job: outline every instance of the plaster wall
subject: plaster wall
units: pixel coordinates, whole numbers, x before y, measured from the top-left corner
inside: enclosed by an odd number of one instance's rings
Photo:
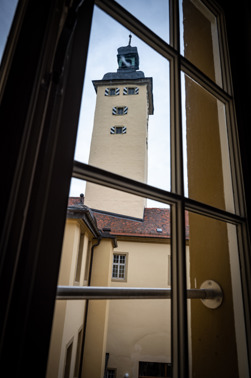
[[[115,87],[120,89],[120,95],[116,96],[104,96],[105,86],[98,86],[97,91],[97,97],[92,140],[89,159],[90,164],[121,175],[146,183],[147,181],[147,146],[148,124],[148,103],[147,84],[141,85],[137,84],[129,86],[139,87],[139,94],[135,95],[123,95],[123,89],[126,84],[121,85],[107,86],[111,88]],[[86,205],[92,208],[103,210],[135,217],[142,218],[145,203],[145,199],[92,184],[87,183],[85,201]],[[128,106],[128,113],[124,115],[112,115],[112,108]],[[127,129],[125,134],[110,134],[110,129],[114,126],[125,126]]]
[[[71,361],[70,376],[73,377],[76,357],[78,335],[79,331],[83,325],[86,301],[63,301],[56,301],[54,315],[51,340],[47,372],[47,378],[63,377],[64,373],[66,350],[70,343],[73,342],[72,355]],[[58,285],[67,285],[71,286],[76,284],[75,279],[76,269],[79,250],[80,234],[84,232],[84,238],[80,279],[80,284],[84,284],[84,274],[87,257],[88,244],[91,237],[90,233],[84,225],[76,219],[67,219],[64,236]]]
[[[139,361],[162,362],[171,363],[171,325],[170,300],[114,300],[110,301],[107,345],[106,350],[109,354],[109,358],[108,367],[117,369],[117,378],[123,378],[125,373],[129,373],[133,377],[138,377],[138,371]],[[170,258],[170,243],[164,243],[138,242],[126,241],[119,241],[114,253],[128,253],[127,257],[128,261],[127,278],[126,282],[111,281],[111,286],[146,287],[169,287],[168,282]]]

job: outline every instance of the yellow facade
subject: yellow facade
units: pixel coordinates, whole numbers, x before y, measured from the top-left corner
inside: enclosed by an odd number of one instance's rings
[[[66,353],[67,348],[72,342],[72,363],[70,367],[70,376],[74,377],[75,362],[76,358],[79,332],[83,329],[83,322],[85,311],[85,301],[72,301],[56,301],[54,314],[54,318],[51,339],[48,364],[47,369],[47,378],[52,378],[64,376]],[[86,285],[87,281],[85,275],[86,269],[86,265],[89,261],[90,247],[93,237],[84,223],[76,219],[67,219],[65,230],[63,245],[61,262],[58,285],[72,286],[75,285]],[[76,274],[78,267],[78,257],[82,254],[80,282],[76,282]],[[82,234],[83,243],[80,243]],[[82,250],[78,249],[81,245]]]

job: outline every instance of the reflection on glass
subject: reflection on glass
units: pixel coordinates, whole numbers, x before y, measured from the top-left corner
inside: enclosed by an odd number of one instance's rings
[[[180,0],[180,37],[181,53],[187,58],[212,80],[222,87],[222,78],[218,36],[217,20],[214,14],[199,0]]]
[[[117,2],[124,7],[137,18],[142,22],[155,33],[167,42],[169,43],[169,1],[165,0],[118,0]]]
[[[80,371],[83,377],[110,377],[116,372],[116,377],[124,377],[127,372],[131,376],[149,376],[152,372],[163,373],[162,377],[171,377],[171,299],[134,299],[106,300],[105,289],[114,288],[122,289],[129,288],[160,288],[171,289],[171,236],[170,209],[168,205],[114,190],[87,182],[86,186],[87,190],[82,194],[74,197],[69,197],[58,285],[85,287],[103,287],[104,299],[96,300],[56,300],[47,374],[47,378],[58,376],[77,376]],[[90,184],[96,195],[96,201],[92,195],[92,208],[88,204]],[[103,202],[99,199],[105,199],[105,208],[98,207]],[[127,204],[126,215],[122,204],[124,200]],[[72,186],[77,185],[78,180],[72,179]]]
[[[169,77],[169,63],[140,40],[97,8],[95,8],[91,36],[81,110],[77,142],[75,154],[75,159],[82,162],[164,189],[170,190],[170,140]]]
[[[188,285],[194,288],[199,288],[206,280],[213,280],[220,285],[223,291],[223,301],[220,307],[216,309],[207,308],[200,300],[188,300],[188,307],[189,329],[190,364],[193,377],[220,377],[224,376],[235,377],[241,377],[248,376],[246,354],[244,321],[240,275],[236,227],[230,224],[196,214],[189,213],[187,221],[187,228],[189,224],[189,253],[187,261],[189,268]]]
[[[186,194],[191,198],[234,213],[234,205],[229,151],[228,138],[226,122],[225,107],[223,103],[215,98],[204,89],[186,75],[182,74],[181,78],[182,84],[182,113],[185,175],[184,180],[186,184]]]

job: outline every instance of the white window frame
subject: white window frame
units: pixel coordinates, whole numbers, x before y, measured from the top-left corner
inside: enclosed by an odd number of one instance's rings
[[[127,276],[128,258],[128,253],[116,252],[117,253],[113,253],[112,272],[112,281],[125,281],[127,280]],[[123,277],[120,277],[120,267],[123,267]],[[118,275],[114,276],[114,269],[115,265],[117,268],[117,274]],[[120,261],[117,262],[114,261],[115,256],[118,256],[118,260]],[[120,257],[124,257],[124,262],[121,262],[120,259]]]

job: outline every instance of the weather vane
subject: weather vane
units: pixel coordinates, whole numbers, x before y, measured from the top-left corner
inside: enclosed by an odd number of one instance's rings
[[[132,36],[133,35],[129,34],[129,47],[131,44],[131,40]]]

